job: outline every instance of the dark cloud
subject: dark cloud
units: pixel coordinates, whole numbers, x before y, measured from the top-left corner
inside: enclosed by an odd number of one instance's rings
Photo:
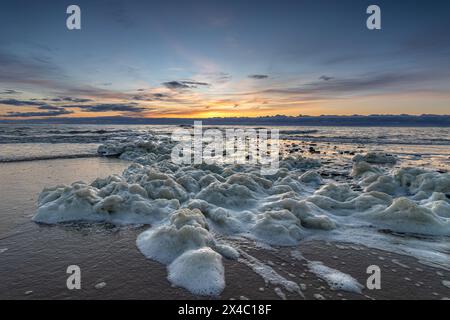
[[[50,105],[41,105],[43,106],[39,106],[38,109],[43,110],[64,110],[64,108],[56,106]]]
[[[262,74],[261,74],[251,74],[253,75],[248,75],[249,78],[259,80],[266,79],[270,76]]]
[[[200,86],[210,86],[210,84],[205,82],[201,82],[190,80],[184,80],[182,81],[176,81],[164,82],[163,85],[168,88],[176,90],[177,89],[189,89],[196,88]]]
[[[169,98],[170,96],[170,95],[162,93],[157,93],[153,94],[153,97],[157,99]]]
[[[201,82],[190,80],[186,80],[181,82],[184,84],[194,86],[207,86],[211,85],[209,83]]]
[[[67,110],[66,110],[62,108],[58,110],[53,110],[45,112],[8,112],[8,114],[3,116],[4,117],[10,118],[21,117],[53,117],[61,115],[66,115],[74,113],[73,111]]]
[[[21,92],[14,90],[10,89],[6,89],[2,92],[0,92],[0,94],[9,95],[17,94],[21,94]]]
[[[110,111],[115,112],[121,112],[138,113],[152,109],[141,107],[133,103],[129,104],[100,104],[88,105],[82,104],[58,106],[42,103],[44,102],[24,101],[11,99],[7,100],[0,100],[0,104],[5,101],[7,105],[22,106],[34,106],[38,109],[47,111],[21,112],[8,112],[4,117],[12,118],[13,117],[52,117],[62,115],[66,115],[75,113],[74,111],[66,109],[78,108],[85,112],[106,112]]]
[[[175,81],[172,81],[168,82],[164,82],[163,85],[168,88],[171,89],[187,89],[191,87],[187,85],[182,83],[183,82]]]
[[[153,94],[140,94],[136,95],[131,98],[132,100],[143,101],[150,101],[155,100],[159,101],[167,99],[171,97],[171,95],[163,93],[155,93]]]
[[[319,80],[320,80],[328,81],[333,79],[335,78],[329,76],[323,75],[320,77],[319,76]]]
[[[7,99],[2,99],[4,100],[0,100],[0,104],[14,106],[40,106],[46,104],[43,102],[41,102],[33,100],[25,100]]]
[[[56,98],[50,99],[50,101],[57,102],[71,102],[80,103],[91,102],[94,100],[81,98],[63,97],[60,97]]]
[[[68,105],[63,107],[68,108],[78,108],[86,112],[106,112],[110,111],[117,112],[136,112],[138,113],[149,109],[142,107],[141,107],[135,104],[123,104],[119,103],[117,104],[106,104],[84,105]]]

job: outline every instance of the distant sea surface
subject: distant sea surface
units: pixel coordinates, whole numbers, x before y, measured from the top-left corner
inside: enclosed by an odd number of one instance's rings
[[[77,158],[97,156],[97,149],[99,145],[109,141],[140,136],[150,131],[167,134],[180,126],[170,125],[93,125],[21,124],[0,124],[0,162],[27,161],[60,158]],[[450,143],[450,128],[416,127],[313,127],[279,127],[265,127],[279,129],[281,139],[288,141],[304,141],[314,143],[323,143],[333,145],[346,145],[350,148],[360,145],[371,146],[375,148],[385,146],[390,150],[402,150],[412,154],[420,154],[427,153],[440,154],[445,157]],[[218,128],[226,128],[231,126],[214,126]]]

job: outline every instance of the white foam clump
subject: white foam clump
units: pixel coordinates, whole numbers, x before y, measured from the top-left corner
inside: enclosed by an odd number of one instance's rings
[[[58,186],[50,188],[46,188],[39,196],[37,213],[33,216],[33,221],[50,224],[76,221],[107,222],[118,224],[128,224],[153,223],[162,219],[175,210],[179,208],[180,204],[177,199],[149,199],[148,195],[144,188],[137,184],[128,184],[123,177],[117,176],[112,176],[106,179],[98,179],[89,185],[83,182],[78,182],[74,183],[70,186]]]
[[[136,242],[139,249],[146,257],[168,265],[168,278],[173,284],[187,289],[195,294],[204,295],[219,295],[225,287],[224,273],[221,254],[230,258],[237,258],[238,254],[236,250],[224,244],[217,244],[214,238],[208,230],[208,225],[200,210],[184,208],[176,211],[170,215],[169,222],[160,226],[152,228],[139,235]]]
[[[358,179],[359,184],[365,188],[365,191],[378,191],[387,193],[391,195],[404,195],[413,197],[414,200],[422,200],[428,198],[435,192],[442,193],[448,195],[450,194],[450,174],[428,171],[423,169],[407,167],[396,170],[391,174],[385,174],[379,169],[372,166],[366,162],[359,162],[354,164],[352,175]]]
[[[363,161],[368,163],[379,164],[395,164],[398,160],[398,159],[395,155],[379,152],[370,152],[364,155],[355,155],[352,160],[355,162],[361,162]]]
[[[450,235],[450,200],[448,196],[450,192],[450,174],[434,172],[416,168],[403,168],[396,170],[391,174],[387,174],[365,162],[360,162],[354,164],[353,175],[364,189],[365,192],[358,196],[354,197],[336,199],[331,193],[326,195],[335,200],[314,198],[310,200],[322,208],[328,209],[357,209],[358,213],[351,213],[363,219],[369,220],[378,226],[399,232],[416,233],[431,235]],[[345,194],[344,189],[349,187],[342,187],[341,192]],[[360,205],[356,205],[358,201]]]
[[[257,215],[255,224],[251,232],[256,235],[258,239],[263,240],[269,244],[288,245],[294,245],[300,241],[304,236],[304,231],[300,224],[300,220],[288,210],[282,210],[278,211],[269,211],[263,214]]]
[[[220,294],[225,287],[224,270],[222,263],[222,256],[209,248],[202,248],[200,249],[187,251],[172,262],[168,267],[168,278],[173,284],[186,289],[195,294],[202,295],[211,295],[216,296]]]
[[[401,168],[395,175],[396,180],[399,181],[400,185],[404,188],[411,194],[415,194],[417,200],[419,194],[423,197],[428,197],[432,195],[432,193],[437,192],[443,193],[450,196],[450,173],[444,173],[432,172],[420,169],[414,168]]]
[[[308,262],[308,266],[311,272],[312,272],[322,279],[326,281],[329,286],[332,290],[339,290],[356,293],[360,294],[363,287],[356,279],[349,275],[338,270],[326,266],[320,262],[316,261]]]
[[[384,225],[389,229],[399,232],[418,233],[422,234],[443,235],[450,235],[450,220],[439,216],[429,209],[416,203],[408,198],[399,198],[394,200],[391,206],[382,211],[374,212],[369,215],[370,219],[377,221],[379,225]]]
[[[140,234],[137,239],[137,246],[144,255],[149,258],[165,264],[169,264],[180,255],[189,250],[193,250],[214,245],[214,239],[207,229],[207,224],[205,219],[198,209],[191,210],[189,209],[180,209],[171,214],[169,224],[164,224],[160,226],[152,228]]]
[[[140,163],[147,164],[159,161],[166,158],[172,149],[172,143],[167,137],[157,136],[151,134],[143,137],[133,138],[129,138],[122,141],[112,141],[100,146],[97,151],[101,156],[112,157],[118,157],[124,160],[134,161]]]
[[[313,170],[309,170],[300,176],[299,179],[301,182],[309,185],[313,185],[318,186],[322,184],[324,182],[323,181],[319,173],[316,172],[318,171]]]

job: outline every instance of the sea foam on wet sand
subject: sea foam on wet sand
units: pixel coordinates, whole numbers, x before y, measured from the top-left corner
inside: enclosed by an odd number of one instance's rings
[[[103,155],[116,156],[133,162],[123,174],[98,179],[91,183],[76,182],[69,186],[58,186],[44,189],[39,198],[38,209],[33,218],[35,222],[50,224],[78,221],[103,222],[118,224],[151,224],[151,228],[140,235],[136,242],[140,251],[147,257],[167,265],[169,281],[198,295],[219,295],[225,287],[224,269],[222,259],[239,259],[242,253],[224,240],[228,236],[242,236],[272,245],[295,246],[308,237],[319,235],[345,235],[350,226],[358,225],[369,233],[375,233],[380,229],[396,232],[420,234],[433,237],[450,236],[450,175],[412,167],[391,169],[383,164],[397,162],[396,158],[381,154],[355,157],[350,182],[344,183],[322,178],[319,171],[322,165],[319,161],[295,155],[286,156],[280,162],[280,168],[276,174],[263,177],[256,165],[176,165],[170,161],[171,141],[166,137],[151,135],[144,138],[106,144],[98,150]],[[329,283],[331,287],[359,292],[361,287],[352,277],[317,263],[310,263],[311,270]],[[247,263],[252,258],[242,257]],[[411,255],[418,251],[410,250]]]

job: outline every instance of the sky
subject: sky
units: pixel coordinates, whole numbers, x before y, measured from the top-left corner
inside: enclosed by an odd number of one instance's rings
[[[278,115],[422,114],[450,114],[450,1],[378,0],[294,0],[226,0],[117,1],[95,0],[47,1],[0,0],[0,119],[31,119],[35,118],[120,116],[162,118],[248,117]],[[370,30],[366,27],[367,7],[374,4],[381,8],[381,30]],[[81,30],[67,30],[67,6],[77,4],[81,10]]]

